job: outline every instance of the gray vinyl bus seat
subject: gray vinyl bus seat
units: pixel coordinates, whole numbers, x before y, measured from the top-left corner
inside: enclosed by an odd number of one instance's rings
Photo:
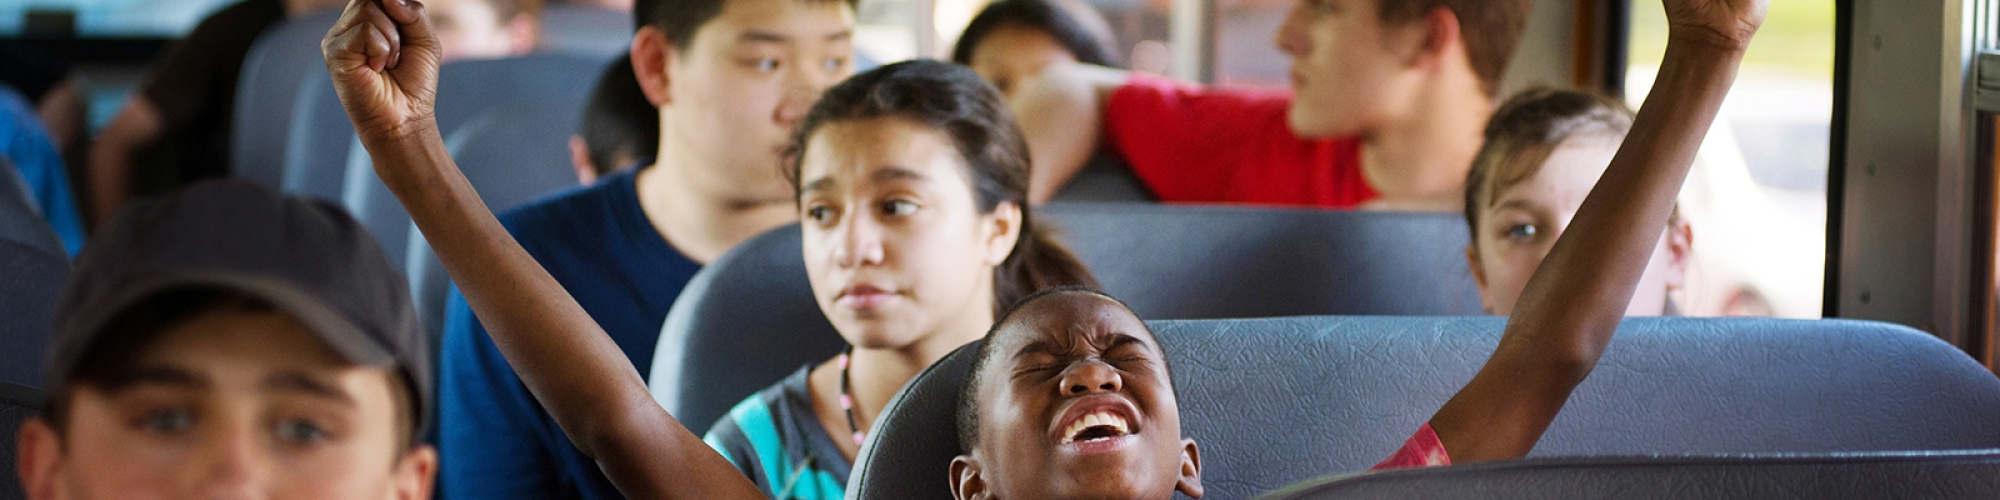
[[[23,500],[27,498],[16,471],[19,428],[30,418],[38,414],[45,399],[43,392],[33,387],[0,381],[0,500]]]
[[[294,101],[289,124],[283,138],[284,143],[279,188],[285,194],[326,201],[341,201],[346,185],[346,173],[351,151],[358,150],[354,128],[322,66],[318,77],[308,78]]]
[[[39,387],[42,379],[43,358],[53,332],[56,301],[68,276],[71,264],[64,246],[47,221],[39,213],[25,182],[9,161],[0,156],[0,281],[5,283],[0,289],[0,346],[4,346],[4,354],[0,354],[0,381]]]
[[[1406,315],[1480,314],[1480,304],[1463,255],[1468,236],[1460,217],[1442,214],[1367,213],[1276,209],[1103,203],[1099,204],[1053,204],[1038,212],[1093,271],[1107,291],[1131,304],[1143,317],[1183,319],[1345,314]],[[669,312],[648,378],[654,397],[684,424],[702,432],[736,403],[804,365],[829,359],[846,346],[817,307],[804,269],[797,226],[786,227],[743,243],[696,275]],[[794,346],[779,351],[770,345]]]
[[[279,23],[258,36],[247,55],[239,77],[232,115],[229,159],[232,175],[278,190],[284,181],[285,150],[296,103],[309,79],[328,80],[320,43],[341,13],[341,8],[326,8]]]
[[[1145,319],[1205,319],[1315,315],[1479,315],[1484,313],[1465,255],[1470,236],[1462,217],[1454,214],[1340,211],[1246,207],[1109,203],[1056,203],[1036,213],[1054,226],[1061,240],[1089,266],[1106,291],[1126,302]]]
[[[648,382],[656,401],[697,434],[704,433],[737,403],[805,365],[825,361],[848,346],[816,305],[801,257],[801,233],[796,224],[763,234],[739,245],[698,272],[682,290],[665,319]]]
[[[0,277],[4,277],[5,285],[0,287],[0,347],[0,381],[38,387],[42,384],[46,353],[54,332],[56,303],[71,270],[71,264],[64,252],[53,252],[9,239],[0,238]]]
[[[0,240],[10,241],[56,255],[68,255],[62,242],[48,221],[41,213],[40,206],[25,179],[6,157],[0,155]]]
[[[635,15],[629,12],[584,5],[554,4],[544,6],[540,16],[541,31],[538,51],[548,53],[570,54],[608,58],[623,54],[630,48],[635,29],[634,25]]]
[[[2000,449],[2000,379],[1957,349],[1927,334],[1896,325],[1842,320],[1645,318],[1626,320],[1592,375],[1576,391],[1531,456],[1871,452],[1876,451]],[[1200,442],[1208,498],[1242,499],[1316,477],[1364,470],[1389,455],[1474,374],[1496,346],[1504,318],[1387,317],[1304,317],[1240,320],[1150,322],[1168,352],[1180,402],[1184,435]],[[879,418],[849,480],[849,498],[949,498],[947,467],[959,450],[954,421],[959,390],[969,368],[969,347],[947,357],[906,386]]]
[[[1684,457],[1589,457],[1528,459],[1475,464],[1453,467],[1404,470],[1316,479],[1259,497],[1268,500],[1352,500],[1437,498],[1567,500],[1601,499],[1668,500],[1859,499],[1990,499],[2000,496],[2000,450],[1975,451]]]
[[[566,181],[541,186],[540,194],[576,184],[568,158],[567,138],[578,130],[577,120],[592,85],[610,59],[556,54],[539,54],[516,58],[454,62],[441,67],[436,119],[445,137],[459,141],[490,134],[527,134],[538,139],[508,144],[488,144],[502,149],[487,157],[507,160],[473,167],[462,158],[459,163],[476,187],[544,182],[551,178],[541,173],[551,169],[561,172]],[[404,265],[410,257],[410,220],[407,213],[373,171],[372,163],[350,131],[339,175],[346,189],[340,201],[372,233],[378,235],[390,260]],[[490,208],[500,212],[512,206],[497,199],[481,190]],[[460,130],[478,121],[487,120],[478,134],[459,134]],[[551,164],[525,163],[553,157],[551,152],[560,152],[561,161]],[[455,159],[462,145],[448,142]],[[518,175],[528,176],[518,181],[506,178]],[[561,135],[552,141],[539,138]]]
[[[1087,163],[1084,168],[1058,190],[1052,201],[1059,202],[1154,202],[1158,199],[1131,171],[1125,162],[1111,155],[1100,152]]]

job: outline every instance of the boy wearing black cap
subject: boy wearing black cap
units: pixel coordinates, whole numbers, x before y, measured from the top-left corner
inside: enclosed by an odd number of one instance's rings
[[[418,441],[430,403],[427,352],[403,279],[354,220],[328,204],[285,198],[247,183],[224,182],[200,185],[166,199],[135,205],[103,232],[83,254],[58,309],[58,327],[47,378],[52,390],[48,413],[22,427],[19,470],[29,498],[273,497],[278,498],[427,498],[437,464],[436,452]]]

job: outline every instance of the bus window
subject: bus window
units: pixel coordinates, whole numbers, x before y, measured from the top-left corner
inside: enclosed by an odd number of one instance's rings
[[[1736,83],[1705,144],[1681,198],[1681,211],[1694,227],[1694,254],[1687,285],[1677,300],[1683,314],[1694,316],[1743,315],[1815,318],[1821,316],[1824,274],[1830,129],[1833,101],[1835,0],[1790,0],[1771,3],[1768,17],[1747,55]],[[1667,40],[1667,27],[1661,0],[1631,0],[1626,97],[1637,107],[1654,82]]]
[[[0,36],[15,37],[22,36],[71,35],[88,38],[177,38],[190,31],[203,17],[235,1],[233,0],[6,0],[0,2]]]

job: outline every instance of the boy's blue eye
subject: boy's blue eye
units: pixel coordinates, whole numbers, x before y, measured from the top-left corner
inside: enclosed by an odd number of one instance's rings
[[[307,444],[322,440],[327,437],[327,432],[318,426],[310,422],[302,420],[287,420],[278,424],[277,432],[280,439],[289,442]]]
[[[847,58],[830,58],[825,63],[825,69],[830,72],[838,72],[846,66],[847,62]]]
[[[153,412],[146,415],[142,418],[140,425],[145,431],[159,433],[179,433],[192,427],[193,422],[191,412],[181,409],[172,409]]]
[[[1538,230],[1536,226],[1527,224],[1521,224],[1508,227],[1506,233],[1506,238],[1514,240],[1524,240],[1531,239],[1538,234]]]
[[[775,71],[778,67],[779,62],[775,59],[758,59],[753,64],[754,68],[758,71],[766,72]]]

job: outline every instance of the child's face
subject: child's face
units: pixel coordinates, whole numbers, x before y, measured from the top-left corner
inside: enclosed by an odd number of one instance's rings
[[[236,310],[209,312],[164,332],[136,360],[129,386],[99,389],[82,383],[72,392],[67,427],[60,437],[45,421],[31,421],[23,430],[21,471],[31,499],[248,498],[411,499],[427,497],[437,460],[431,449],[404,450],[403,429],[391,385],[401,383],[388,370],[356,366],[344,361],[291,317],[277,313]]]
[[[498,11],[486,0],[425,0],[426,14],[440,43],[445,61],[498,58],[525,54],[534,44],[534,19],[530,16],[518,16],[511,20],[500,20]]]
[[[1177,405],[1163,351],[1139,319],[1115,302],[1097,295],[1077,293],[1048,297],[1028,304],[993,336],[977,387],[979,428],[972,454],[956,459],[951,470],[958,499],[1168,499],[1177,490],[1196,498],[1201,495],[1198,452],[1194,441],[1182,437]]]
[[[953,142],[942,133],[902,118],[882,118],[825,124],[813,134],[802,160],[800,205],[805,263],[820,309],[851,344],[864,349],[904,348],[919,343],[934,343],[923,350],[939,357],[969,340],[961,337],[933,338],[932,332],[984,332],[992,323],[994,268],[1006,259],[1019,235],[1020,211],[1010,203],[1003,203],[990,214],[981,214],[973,194],[968,169]]]
[[[1556,148],[1535,176],[1499,191],[1480,213],[1475,234],[1476,246],[1468,252],[1486,310],[1497,315],[1510,315],[1528,281],[1571,220],[1616,153],[1621,139],[1616,136],[1587,136],[1568,139]],[[1626,312],[1627,316],[1656,316],[1664,313],[1671,289],[1680,287],[1684,280],[1684,261],[1689,249],[1690,231],[1685,223],[1672,225],[1653,253]]]
[[[1036,77],[1051,64],[1076,61],[1076,57],[1054,37],[1039,29],[1018,25],[1004,25],[993,30],[973,48],[969,67],[992,83],[1005,96],[1012,97],[1017,82]]]
[[[662,163],[677,169],[689,169],[685,179],[696,184],[695,189],[746,203],[783,202],[791,197],[790,184],[781,176],[785,151],[789,148],[792,130],[829,87],[852,75],[854,12],[845,2],[820,0],[725,0],[721,12],[694,32],[690,46],[678,51],[667,47],[664,35],[650,26],[642,31],[633,56],[642,86],[662,111]]]
[[[1423,42],[1422,22],[1393,27],[1384,23],[1378,14],[1377,0],[1297,0],[1277,33],[1276,44],[1292,58],[1291,78],[1294,97],[1287,116],[1294,133],[1304,137],[1326,137],[1358,134],[1409,107],[1423,75],[1412,63]]]

